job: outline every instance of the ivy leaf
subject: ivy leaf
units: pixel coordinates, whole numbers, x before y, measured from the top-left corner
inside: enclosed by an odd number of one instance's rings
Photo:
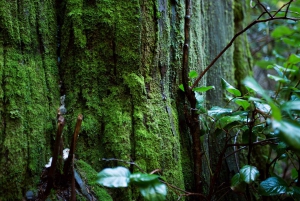
[[[295,168],[294,167],[291,171],[291,178],[294,180],[298,178],[298,170]],[[300,195],[300,190],[299,193]],[[299,188],[299,187],[298,186],[298,188]]]
[[[288,83],[291,81],[286,78],[284,78],[277,76],[269,74],[267,74],[267,77],[277,82],[284,83]]]
[[[295,149],[300,150],[300,126],[299,122],[294,121],[290,120],[283,120],[279,121],[273,120],[272,123],[273,129],[280,131],[279,135],[284,142]]]
[[[243,82],[245,85],[245,86],[250,88],[255,91],[255,92],[259,94],[269,102],[270,101],[272,101],[270,97],[269,97],[265,91],[254,79],[255,78],[250,77],[246,77],[243,81]]]
[[[296,64],[300,62],[300,56],[295,54],[291,54],[289,57],[288,62],[292,64]]]
[[[98,178],[97,182],[102,185],[108,187],[127,187],[129,183],[130,173],[130,172],[127,168],[121,167],[117,167],[115,168],[107,168],[98,173]]]
[[[159,180],[158,179],[159,176],[154,174],[145,174],[139,173],[135,173],[130,175],[130,183],[131,181],[134,185],[135,184],[140,187],[147,186],[152,183],[154,183]]]
[[[268,196],[273,196],[283,194],[287,192],[288,190],[288,186],[286,182],[281,178],[277,177],[269,177],[264,181],[260,183],[259,190],[261,195]]]
[[[300,102],[299,100],[297,101],[289,101],[281,105],[281,109],[287,111],[296,110],[300,110]]]
[[[254,181],[255,181],[258,176],[259,176],[259,172],[257,168],[254,166],[248,165],[243,166],[240,170],[240,180],[246,182],[248,184],[249,184]]]
[[[292,194],[296,196],[300,196],[300,187],[294,186],[292,188]]]
[[[268,103],[270,106],[272,110],[272,115],[275,120],[280,121],[281,119],[281,114],[280,110],[275,104],[272,99],[268,96],[264,89],[253,79],[255,78],[250,77],[246,77],[243,82],[244,83],[246,87],[248,87],[252,89],[262,96]]]
[[[157,179],[155,182],[153,182],[146,186],[142,187],[140,187],[140,191],[142,195],[143,195],[146,200],[153,201],[164,201],[166,198],[167,193],[167,189],[166,185],[162,183]]]
[[[193,91],[198,92],[205,92],[211,89],[215,89],[215,87],[213,86],[205,86],[201,87],[195,87],[193,90]]]
[[[135,173],[130,176],[130,182],[131,182],[139,187],[140,189],[141,194],[146,198],[144,199],[156,201],[165,200],[166,195],[167,193],[167,189],[166,185],[160,182],[158,178],[160,177],[158,175],[150,174]]]
[[[192,78],[197,78],[198,77],[198,73],[194,70],[193,70],[189,72],[189,77]]]
[[[196,104],[196,108],[199,112],[200,113],[206,113],[206,110],[204,106],[204,96],[201,94],[197,92],[195,92]]]
[[[223,128],[229,124],[233,122],[239,122],[244,120],[244,118],[239,115],[229,116],[227,116],[227,115],[219,119],[219,121],[217,125],[217,129],[218,128],[222,129]]]
[[[272,31],[271,36],[274,38],[280,38],[280,37],[289,35],[293,33],[293,30],[292,30],[286,26],[278,26]]]
[[[215,118],[219,117],[223,115],[232,113],[232,109],[217,107],[219,106],[215,106],[213,107],[208,111],[208,115],[214,118]]]
[[[222,78],[222,84],[223,88],[227,90],[227,91],[235,96],[241,96],[241,92],[237,89],[235,88]]]
[[[235,99],[234,102],[238,105],[242,107],[243,107],[244,111],[245,110],[250,106],[250,103],[247,101],[242,99]]]
[[[272,69],[273,69],[277,72],[280,77],[284,77],[284,73],[282,72],[288,72],[292,71],[288,68],[281,66],[277,64],[273,64],[275,65],[272,65]]]
[[[181,84],[179,85],[179,89],[181,89],[184,93],[184,88],[183,84]]]
[[[234,192],[239,193],[245,192],[246,188],[246,183],[240,180],[240,173],[238,173],[234,175],[231,180],[231,188]]]

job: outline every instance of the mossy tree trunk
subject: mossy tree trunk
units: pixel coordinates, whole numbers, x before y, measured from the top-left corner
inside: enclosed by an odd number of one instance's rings
[[[33,1],[29,0],[19,1],[8,1],[0,0],[0,83],[0,120],[1,118],[0,130],[0,200],[20,200],[26,189],[32,189],[38,180],[42,167],[45,165],[46,157],[50,157],[51,153],[50,148],[50,143],[54,135],[56,109],[59,103],[59,96],[58,83],[59,77],[57,65],[57,61],[56,48],[57,44],[56,37],[57,32],[56,23],[56,13],[54,2],[50,1]]]
[[[185,0],[159,0],[155,1],[143,0],[120,1],[116,0],[76,0],[52,1],[0,1],[0,61],[1,99],[0,172],[0,200],[20,199],[26,190],[34,188],[42,168],[51,153],[51,145],[55,131],[55,113],[59,103],[59,95],[66,95],[67,123],[64,132],[64,143],[67,148],[78,113],[85,115],[77,147],[76,157],[84,160],[90,164],[98,171],[104,168],[120,165],[129,166],[121,162],[107,162],[102,158],[114,158],[134,162],[147,173],[158,168],[168,182],[180,188],[193,192],[193,169],[190,137],[183,114],[186,101],[178,86],[181,82],[181,69],[185,4]],[[192,1],[190,69],[200,72],[232,38],[234,33],[234,0],[219,0],[217,1]],[[210,105],[218,103],[222,98],[219,76],[233,81],[234,54],[232,48],[221,59],[201,82],[201,85],[214,84],[218,90],[207,96]],[[116,200],[120,200],[118,196],[123,195],[122,200],[140,200],[139,195],[130,189],[113,195]],[[178,200],[177,195],[169,190],[169,200]],[[134,166],[130,166],[132,171],[140,171]],[[212,165],[214,159],[212,153],[211,157]],[[210,181],[203,181],[205,186]],[[203,179],[208,179],[204,174]]]

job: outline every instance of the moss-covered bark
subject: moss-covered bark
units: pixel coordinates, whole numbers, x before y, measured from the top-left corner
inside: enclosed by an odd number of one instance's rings
[[[171,39],[170,32],[171,28],[169,16],[171,12],[170,4],[166,1],[156,3],[148,1],[66,1],[64,21],[62,28],[62,59],[61,70],[67,100],[66,104],[68,111],[67,118],[71,118],[82,112],[84,116],[84,120],[78,144],[78,157],[88,161],[98,170],[108,166],[113,166],[118,164],[107,164],[102,158],[116,158],[128,161],[133,161],[146,171],[149,172],[155,169],[160,169],[169,182],[183,188],[184,187],[182,171],[177,114],[174,99],[171,99],[170,87],[174,87],[174,82],[170,82],[170,75],[174,76],[179,67],[180,61],[178,55],[173,64],[173,70],[170,66],[171,61],[170,57]],[[139,195],[127,193],[121,199],[130,200]],[[180,34],[180,23],[173,21],[173,29],[179,30],[176,34]],[[172,5],[173,9],[180,9],[178,5]],[[117,165],[127,166],[123,162]],[[138,171],[134,166],[131,171]],[[177,54],[181,53],[176,48]],[[115,200],[119,196],[115,194]]]
[[[0,200],[20,200],[25,190],[31,189],[39,177],[42,166],[45,164],[46,155],[50,156],[50,142],[55,124],[53,126],[53,122],[58,104],[58,73],[56,63],[57,59],[56,54],[56,24],[55,11],[53,2],[45,1],[6,1],[0,2],[0,77],[1,84],[0,95],[0,109],[1,113],[0,136]]]
[[[102,168],[119,165],[129,166],[120,162],[106,162],[101,158],[115,158],[127,161],[133,161],[146,172],[159,169],[168,182],[180,188],[192,191],[193,169],[191,148],[192,144],[183,114],[186,101],[178,89],[181,79],[181,62],[185,4],[184,0],[173,1],[163,0],[152,1],[146,0],[79,0],[49,1],[11,1],[7,2],[2,0],[0,4],[0,76],[1,80],[0,107],[1,112],[0,157],[0,187],[0,199],[9,200],[20,199],[25,190],[32,188],[39,176],[39,172],[50,154],[49,147],[53,141],[55,113],[59,103],[59,92],[66,95],[65,105],[67,109],[64,139],[66,148],[73,131],[73,127],[78,113],[85,115],[77,147],[76,157],[87,162],[99,172]],[[233,0],[224,1],[193,1],[190,53],[190,68],[200,72],[226,44],[233,35],[234,30],[233,9]],[[207,98],[211,104],[219,103],[221,98],[220,76],[233,81],[233,49],[230,49],[202,81],[200,85],[215,85],[217,90]],[[112,194],[115,200],[140,200],[140,196],[133,188]],[[203,184],[208,185],[207,166],[204,162]],[[175,193],[169,190],[168,197],[169,201],[179,199]],[[213,156],[206,145],[207,156]],[[136,167],[131,166],[131,171],[139,171]],[[58,81],[62,81],[62,88],[58,88]],[[215,141],[206,139],[209,144]],[[209,148],[214,149],[215,144]]]

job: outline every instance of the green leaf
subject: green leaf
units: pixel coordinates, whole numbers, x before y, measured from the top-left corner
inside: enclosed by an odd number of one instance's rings
[[[300,110],[300,102],[299,100],[297,101],[289,101],[281,105],[281,109],[287,111],[296,110]]]
[[[217,118],[223,115],[232,113],[232,109],[217,107],[219,106],[215,106],[213,107],[208,111],[208,115],[214,118]]]
[[[197,92],[195,92],[196,104],[196,108],[199,112],[200,113],[206,113],[206,110],[204,106],[204,96],[201,94]]]
[[[121,167],[118,167],[114,168],[107,168],[98,173],[98,178],[97,182],[102,185],[108,187],[127,187],[130,180],[129,181],[130,176],[130,172],[127,168]]]
[[[280,110],[275,104],[272,99],[268,96],[264,89],[253,79],[255,78],[250,77],[246,77],[243,82],[244,83],[246,87],[248,87],[252,89],[262,96],[267,101],[270,106],[272,110],[272,115],[274,119],[280,121],[281,119],[281,114]]]
[[[282,117],[281,116],[281,112],[279,108],[274,104],[276,103],[271,102],[269,103],[272,110],[272,116],[275,120],[280,121]]]
[[[243,166],[240,170],[240,180],[246,182],[248,184],[249,184],[256,180],[256,179],[259,175],[259,173],[258,169],[254,166],[248,165]]]
[[[213,86],[205,86],[201,87],[197,87],[193,88],[193,91],[198,92],[205,92],[211,89],[215,89],[215,87]]]
[[[240,173],[238,173],[234,175],[231,180],[231,189],[235,192],[240,193],[245,192],[246,188],[246,183],[242,181],[240,181]]]
[[[284,77],[284,72],[289,72],[293,73],[297,72],[297,70],[290,68],[285,67],[275,64],[274,66],[273,64],[273,69],[277,71],[275,72],[277,72],[279,76]]]
[[[295,168],[294,167],[291,171],[291,178],[293,179],[297,179],[298,177],[298,170]],[[300,191],[299,190],[299,192],[300,192]]]
[[[139,173],[135,173],[130,175],[130,182],[134,184],[135,184],[140,187],[147,186],[152,183],[154,183],[159,180],[158,179],[159,176],[154,174],[145,174]]]
[[[192,78],[197,78],[198,77],[198,73],[194,70],[193,70],[189,72],[189,77]]]
[[[235,99],[234,102],[238,105],[242,107],[243,107],[244,111],[245,110],[250,106],[250,103],[247,101],[242,99]]]
[[[273,120],[272,123],[273,129],[280,131],[280,133],[279,135],[284,142],[288,145],[292,147],[297,150],[300,150],[300,126],[299,122],[294,121],[290,120],[283,120],[279,121]]]
[[[183,91],[184,91],[184,87],[182,83],[181,85],[180,83],[179,88],[180,89]]]
[[[246,77],[243,81],[243,82],[245,85],[245,86],[250,88],[255,91],[255,92],[259,94],[269,102],[270,101],[272,101],[270,97],[267,95],[265,94],[267,94],[263,88],[256,82],[254,78],[250,77]]]
[[[166,199],[167,192],[167,188],[165,184],[161,183],[157,178],[157,181],[150,184],[148,186],[140,187],[140,191],[142,195],[143,195],[146,200],[153,201],[162,201]]]
[[[292,64],[296,64],[300,62],[300,56],[295,54],[291,54],[289,57],[288,62]]]
[[[285,83],[289,83],[291,81],[286,78],[284,78],[277,76],[269,74],[267,74],[267,77],[277,82]]]
[[[233,122],[239,122],[244,120],[245,118],[239,115],[236,115],[232,116],[225,116],[220,118],[217,125],[217,128],[223,128],[229,124]]]
[[[268,196],[273,196],[283,194],[287,192],[288,190],[288,186],[286,182],[281,178],[277,177],[269,177],[264,181],[260,183],[260,185],[259,190],[261,195]]]
[[[279,156],[284,154],[286,151],[287,146],[284,142],[280,141],[282,142],[279,142],[277,146],[276,145],[275,149],[277,153],[278,156],[279,154]]]
[[[298,196],[299,199],[300,193],[300,187],[296,186],[294,186],[290,189],[292,190],[292,194],[296,196]]]
[[[241,92],[237,89],[235,88],[222,78],[222,84],[223,88],[227,90],[227,91],[235,96],[241,96]]]
[[[259,61],[255,61],[255,65],[260,67],[261,68],[266,69],[267,67],[268,66],[274,64],[272,62],[264,60],[257,60]]]
[[[296,39],[292,38],[282,37],[284,38],[281,38],[282,41],[288,45],[295,47],[298,47],[300,45],[298,44]]]
[[[271,36],[274,38],[280,38],[280,37],[289,35],[293,33],[293,30],[292,30],[286,26],[278,26],[272,31]]]

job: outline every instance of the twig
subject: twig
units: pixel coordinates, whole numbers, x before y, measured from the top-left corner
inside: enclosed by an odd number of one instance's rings
[[[180,197],[185,196],[197,196],[203,198],[203,199],[208,201],[208,200],[205,195],[204,195],[200,193],[195,193],[189,192],[179,188],[164,181],[160,181],[165,184],[170,188],[181,192],[184,194],[180,194]]]
[[[56,135],[54,150],[52,161],[48,175],[47,187],[43,195],[45,199],[48,196],[53,186],[54,177],[56,168],[57,162],[58,157],[60,148],[61,140],[62,133],[64,125],[65,124],[64,117],[58,113],[58,127]]]
[[[242,34],[253,26],[257,24],[262,22],[266,22],[276,20],[291,20],[296,21],[300,20],[300,18],[286,17],[288,16],[282,17],[275,17],[275,15],[270,17],[270,18],[259,20],[259,19],[262,15],[255,20],[247,26],[242,30],[234,35],[234,36],[231,40],[223,49],[211,62],[202,72],[198,77],[190,88],[191,89],[192,89],[197,86],[199,82],[207,72],[215,63],[227,50],[231,46],[238,36]],[[271,14],[268,11],[263,13]]]
[[[77,120],[73,136],[72,140],[69,154],[67,159],[64,164],[64,170],[63,168],[64,176],[67,176],[70,169],[72,165],[73,157],[73,155],[75,151],[77,140],[81,126],[82,121],[83,119],[83,115],[81,114],[79,114],[77,118]]]
[[[265,6],[261,3],[260,4],[260,0],[258,0],[258,4],[264,9],[262,10],[266,10],[265,11],[269,16],[270,18],[274,18],[273,17]]]

